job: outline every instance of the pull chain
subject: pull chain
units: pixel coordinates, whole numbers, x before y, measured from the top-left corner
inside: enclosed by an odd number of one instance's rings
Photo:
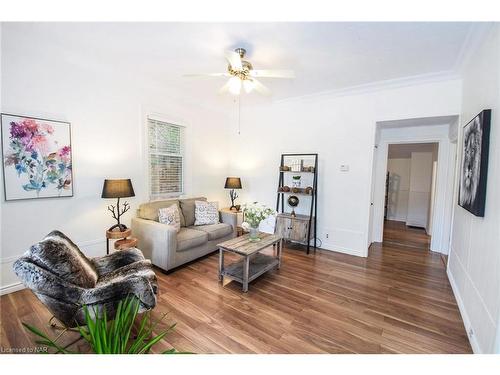
[[[241,95],[242,94],[238,95],[238,135],[242,134],[241,133]]]

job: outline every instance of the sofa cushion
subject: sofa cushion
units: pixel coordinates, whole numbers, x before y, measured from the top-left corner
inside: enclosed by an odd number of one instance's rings
[[[218,204],[217,202],[195,201],[195,219],[194,226],[207,225],[219,224],[219,215]]]
[[[32,246],[26,254],[35,264],[51,272],[69,283],[85,288],[94,288],[97,282],[98,275],[93,263],[88,259],[72,241],[61,232],[56,230],[51,232],[40,242]]]
[[[188,228],[182,228],[177,235],[177,251],[182,252],[180,251],[185,251],[198,246],[205,244],[208,240],[208,235],[206,232],[192,229]]]
[[[196,198],[182,199],[178,202],[180,202],[181,214],[183,215],[184,219],[184,224],[181,223],[182,226],[190,227],[190,226],[194,225],[195,219],[195,201],[204,201],[208,200],[204,197],[198,197]]]
[[[232,225],[225,223],[218,223],[220,224],[207,225],[193,226],[189,228],[199,230],[208,233],[208,240],[214,240],[230,235],[233,231]]]
[[[154,201],[146,203],[140,205],[138,214],[140,218],[155,221],[159,221],[158,213],[159,209],[169,207],[172,205],[176,205],[179,210],[180,222],[181,226],[186,226],[185,224],[184,217],[180,208],[179,204],[179,200],[175,199],[171,199],[165,200]]]
[[[171,206],[164,208],[160,208],[158,214],[160,223],[172,226],[176,231],[177,232],[179,232],[181,227],[180,219],[180,215],[179,208],[175,205],[171,205]]]

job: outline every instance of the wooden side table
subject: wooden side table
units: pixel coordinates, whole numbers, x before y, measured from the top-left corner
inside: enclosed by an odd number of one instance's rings
[[[136,247],[138,242],[137,238],[131,237],[123,239],[122,239],[115,241],[114,246],[115,250],[122,250],[134,247]]]
[[[240,209],[240,211],[232,210],[230,208],[226,207],[225,208],[221,208],[220,211],[225,213],[228,214],[235,215],[236,217],[236,226],[235,231],[236,229],[236,236],[240,236],[244,234],[243,228],[242,230],[241,225],[243,221],[243,213]]]
[[[117,240],[114,246],[116,250],[120,250],[134,246],[138,243],[136,238],[128,238],[131,234],[131,230],[132,229],[128,228],[124,231],[114,230],[111,231],[107,229],[106,234],[107,244],[106,251],[109,255],[109,239]],[[133,245],[128,245],[131,244]]]

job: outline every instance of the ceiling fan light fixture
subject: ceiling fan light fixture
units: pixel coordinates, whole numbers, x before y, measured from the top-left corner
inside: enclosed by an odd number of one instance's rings
[[[243,86],[244,90],[246,93],[250,93],[255,87],[254,81],[247,79],[243,81]]]
[[[242,83],[240,78],[236,77],[231,77],[229,80],[228,85],[229,83],[229,92],[234,95],[239,95],[241,90]]]

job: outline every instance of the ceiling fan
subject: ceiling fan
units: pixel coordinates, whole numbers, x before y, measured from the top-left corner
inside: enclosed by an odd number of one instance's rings
[[[190,77],[229,77],[228,81],[218,92],[222,94],[228,92],[235,95],[239,95],[241,91],[242,87],[247,94],[254,90],[264,95],[270,95],[271,91],[256,78],[294,78],[296,74],[291,70],[258,70],[254,69],[251,63],[243,59],[246,53],[245,48],[238,48],[233,51],[226,51],[225,56],[228,62],[227,72],[221,73],[195,74],[188,74],[183,76]]]

